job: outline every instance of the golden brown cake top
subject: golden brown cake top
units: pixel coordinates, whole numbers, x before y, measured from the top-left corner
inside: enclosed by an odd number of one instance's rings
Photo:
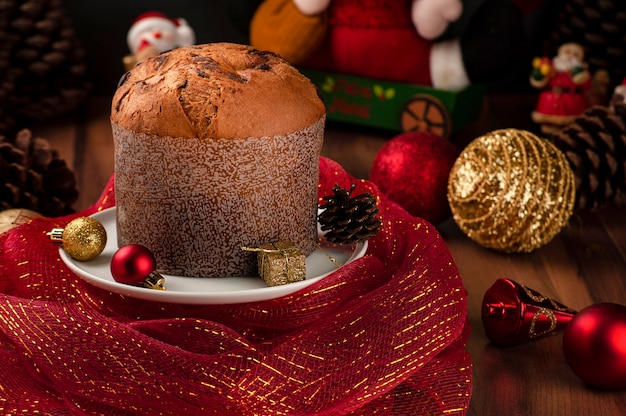
[[[314,85],[295,68],[275,54],[257,50],[249,46],[229,43],[214,43],[178,48],[143,61],[122,77],[112,100],[111,120],[124,128],[141,133],[175,137],[200,138],[242,138],[270,136],[298,131],[312,124],[325,114],[325,108]]]

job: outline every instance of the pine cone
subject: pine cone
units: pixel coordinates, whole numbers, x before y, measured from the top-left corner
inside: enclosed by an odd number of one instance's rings
[[[623,198],[626,194],[626,104],[617,104],[613,107],[597,106],[589,108],[569,125],[559,132],[552,136],[551,140],[566,156],[575,174],[576,188],[576,209],[596,210],[609,203],[622,203]]]
[[[69,18],[64,11],[62,0],[0,0],[0,80],[0,125],[14,125],[14,119],[20,118],[34,120],[48,119],[74,109],[85,97],[89,88],[85,79],[86,67],[84,54],[78,43]],[[10,130],[0,130],[3,134]]]
[[[0,209],[23,208],[37,212],[45,216],[52,217],[70,214],[75,211],[71,206],[76,200],[78,196],[74,175],[63,160],[59,158],[57,151],[51,149],[48,141],[38,137],[33,137],[29,130],[25,129],[20,131],[13,142],[7,141],[4,136],[0,136],[0,177],[3,181],[0,185]]]
[[[323,209],[318,218],[322,231],[328,231],[325,235],[325,239],[330,242],[340,244],[350,244],[368,239],[376,235],[382,226],[378,213],[376,198],[370,194],[366,193],[350,197],[356,186],[354,182],[349,190],[344,189],[337,185],[332,188],[333,195],[323,197],[324,203],[319,207]]]

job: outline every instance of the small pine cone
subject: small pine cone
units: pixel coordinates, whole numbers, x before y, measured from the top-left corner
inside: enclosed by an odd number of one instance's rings
[[[33,137],[29,130],[25,129],[19,132],[14,141],[7,141],[4,136],[0,136],[0,177],[2,181],[0,185],[0,209],[21,208],[28,209],[49,217],[54,217],[69,214],[75,212],[71,206],[76,200],[78,196],[74,174],[66,164],[50,146],[47,140],[37,137]]]
[[[612,107],[595,106],[588,109],[565,128],[553,136],[551,140],[566,156],[574,172],[576,185],[576,209],[596,210],[609,203],[620,203],[626,194],[626,104],[616,104]]]
[[[376,235],[383,226],[378,215],[378,209],[376,199],[373,195],[366,193],[351,197],[356,185],[354,182],[349,190],[344,189],[337,185],[332,188],[333,195],[323,197],[324,203],[319,206],[322,210],[318,218],[322,231],[327,231],[324,238],[331,243],[344,244],[350,244],[366,240]]]

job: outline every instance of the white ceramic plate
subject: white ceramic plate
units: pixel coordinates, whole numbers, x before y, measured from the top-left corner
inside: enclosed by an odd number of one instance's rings
[[[113,278],[110,271],[110,261],[117,250],[116,217],[115,206],[97,213],[91,216],[103,224],[107,233],[107,244],[102,254],[92,261],[82,262],[73,259],[60,247],[60,256],[64,263],[84,280],[95,286],[112,292],[139,299],[182,304],[232,304],[268,300],[284,296],[301,290],[338,269],[327,257],[331,256],[343,265],[362,257],[367,249],[367,242],[349,246],[335,246],[318,249],[306,258],[306,280],[279,286],[270,287],[259,277],[202,278],[173,276],[164,274],[166,291],[155,290],[118,283]]]

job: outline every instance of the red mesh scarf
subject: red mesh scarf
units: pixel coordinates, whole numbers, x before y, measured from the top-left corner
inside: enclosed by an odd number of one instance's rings
[[[163,304],[127,298],[92,287],[67,269],[46,234],[52,227],[63,226],[74,217],[38,219],[0,235],[0,409],[4,415],[37,412],[48,414],[163,415],[199,414],[234,415],[396,415],[466,414],[471,392],[471,361],[464,347],[469,331],[466,319],[465,292],[457,269],[442,238],[431,225],[408,215],[405,211],[381,196],[379,206],[385,228],[370,242],[367,255],[294,295],[257,303],[203,306]],[[319,196],[329,195],[335,182],[347,188],[354,180],[337,163],[321,158]],[[112,179],[98,202],[81,216],[115,205]],[[357,193],[367,191],[378,196],[378,190],[368,181],[357,180]]]

